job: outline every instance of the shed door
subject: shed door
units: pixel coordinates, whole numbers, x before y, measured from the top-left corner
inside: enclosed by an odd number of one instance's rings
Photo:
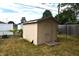
[[[51,34],[52,36],[51,32],[52,34],[51,29],[51,24],[49,23],[45,24],[48,26],[45,26],[44,36],[45,35],[44,37],[46,42],[52,41],[51,40]]]

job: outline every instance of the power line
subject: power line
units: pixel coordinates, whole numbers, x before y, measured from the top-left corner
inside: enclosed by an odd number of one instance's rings
[[[46,9],[52,11],[56,11],[57,13],[57,10],[50,9],[42,7],[36,6],[28,5],[20,3],[14,3],[16,4],[24,6],[26,6],[34,8],[43,9],[43,10]],[[46,3],[42,3],[40,4],[44,4]],[[49,4],[50,4],[50,3],[49,2]],[[52,4],[52,3],[51,2],[51,4]]]

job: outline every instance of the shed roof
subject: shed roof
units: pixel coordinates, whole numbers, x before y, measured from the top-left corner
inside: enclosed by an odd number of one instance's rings
[[[22,25],[29,24],[36,23],[46,20],[44,19],[52,18],[53,20],[54,21],[58,23],[59,23],[55,18],[51,17],[45,17],[47,18],[43,18],[32,20],[28,21]]]

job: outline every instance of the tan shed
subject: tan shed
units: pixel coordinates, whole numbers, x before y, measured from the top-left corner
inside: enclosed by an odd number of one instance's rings
[[[44,18],[35,20],[27,21],[23,26],[23,38],[29,41],[35,43],[33,44],[37,45],[49,42],[54,41],[57,39],[57,28],[58,22],[52,17],[46,17],[48,18]]]

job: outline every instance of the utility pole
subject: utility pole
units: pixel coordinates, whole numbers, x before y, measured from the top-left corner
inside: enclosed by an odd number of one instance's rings
[[[77,11],[77,7],[75,2],[74,5],[75,9],[74,7],[74,14],[77,22],[77,13],[76,15]]]
[[[59,18],[60,10],[60,6],[61,4],[59,2],[58,7],[58,20]]]

